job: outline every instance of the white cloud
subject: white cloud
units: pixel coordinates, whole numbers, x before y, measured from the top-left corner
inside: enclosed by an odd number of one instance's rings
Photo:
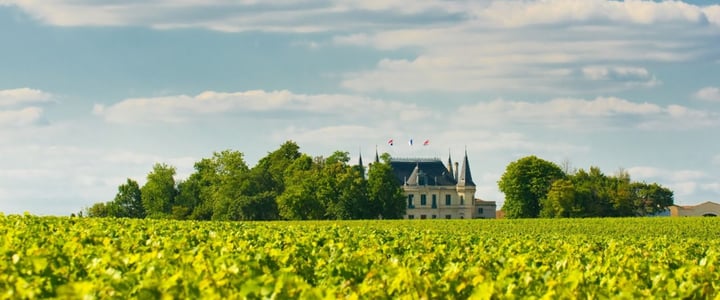
[[[0,157],[3,167],[0,171],[0,189],[8,196],[1,199],[25,199],[26,203],[20,204],[0,201],[0,211],[8,213],[19,213],[33,206],[32,212],[38,214],[69,214],[80,210],[96,202],[112,200],[119,185],[125,182],[126,178],[132,178],[142,185],[145,181],[146,174],[152,170],[152,165],[157,162],[167,163],[177,168],[177,179],[186,178],[193,171],[194,157],[163,155],[128,150],[96,148],[91,146],[37,145],[16,145],[0,148]]]
[[[709,177],[707,173],[697,170],[671,170],[654,167],[644,166],[638,166],[627,169],[632,178],[637,177],[643,179],[666,179],[675,182],[687,182],[697,180],[705,179]]]
[[[462,22],[443,24],[427,28],[410,27],[373,32],[355,32],[336,36],[332,42],[341,45],[365,46],[383,50],[408,49],[416,53],[414,57],[386,59],[379,61],[374,69],[347,73],[342,87],[358,91],[395,91],[399,92],[434,91],[459,91],[514,90],[521,86],[523,90],[534,92],[581,93],[589,90],[603,92],[658,86],[662,81],[645,68],[631,65],[650,62],[670,63],[710,59],[716,61],[719,44],[716,38],[720,23],[707,16],[714,9],[679,2],[625,1],[627,2],[597,0],[583,1],[497,1],[470,4],[467,13],[471,18]]]
[[[27,88],[12,89],[0,90],[0,130],[5,129],[13,129],[19,127],[25,127],[39,124],[44,122],[43,113],[43,108],[32,105],[52,101],[53,97],[51,94],[40,90]]]
[[[341,2],[325,1],[164,1],[160,0],[109,4],[104,2],[62,0],[49,2],[9,1],[41,22],[62,26],[141,26],[164,29],[179,28],[202,28],[227,32],[260,31],[303,33],[308,32],[330,32],[338,34],[331,41],[336,44],[374,47],[383,50],[398,49],[411,50],[412,56],[381,60],[374,69],[347,73],[341,86],[357,91],[472,91],[522,88],[534,92],[568,93],[588,90],[613,91],[642,87],[652,87],[662,82],[651,74],[638,73],[642,68],[613,67],[608,74],[615,80],[588,80],[580,69],[587,64],[619,66],[641,62],[682,62],[697,59],[717,59],[717,36],[720,25],[720,5],[700,6],[677,1],[616,1],[594,0],[581,1],[559,0],[535,1],[346,1]],[[325,41],[301,42],[312,50]]]
[[[599,97],[592,100],[569,98],[557,98],[543,102],[514,101],[501,99],[462,106],[456,111],[459,117],[454,121],[463,124],[472,124],[478,126],[487,126],[509,124],[538,124],[554,128],[560,128],[574,130],[596,130],[632,127],[645,130],[666,130],[670,129],[681,130],[696,128],[720,126],[720,121],[717,114],[710,112],[691,109],[680,105],[669,105],[664,107],[656,104],[646,102],[638,103],[615,97]]]
[[[27,107],[22,109],[16,110],[0,110],[0,127],[21,127],[33,125],[38,123],[42,121],[43,109],[38,107]]]
[[[670,169],[647,166],[638,166],[627,169],[633,180],[649,182],[656,182],[673,190],[676,203],[687,203],[686,199],[695,196],[704,192],[719,193],[720,189],[718,189],[717,178],[702,170],[674,169]]]
[[[519,123],[542,124],[550,127],[577,128],[581,124],[580,128],[598,128],[597,122],[610,122],[611,118],[625,116],[650,116],[662,113],[664,108],[650,103],[635,103],[624,99],[612,97],[599,97],[593,100],[565,98],[559,98],[544,102],[511,101],[500,99],[463,106],[457,110],[461,117],[457,120],[468,120],[464,122],[479,122],[487,125],[498,124],[504,124],[508,122]]]
[[[707,101],[711,101],[720,102],[720,88],[714,87],[705,87],[696,92],[694,96],[698,99]]]
[[[197,27],[225,31],[255,30],[300,32],[309,31],[345,30],[349,28],[385,28],[403,22],[403,17],[429,14],[431,16],[462,16],[464,20],[502,27],[518,27],[542,24],[597,22],[624,22],[644,25],[657,23],[678,22],[698,24],[720,24],[720,13],[717,5],[703,7],[676,1],[655,2],[651,1],[627,1],[623,2],[599,0],[575,1],[566,0],[536,1],[425,1],[410,2],[396,0],[390,1],[238,1],[221,0],[211,1],[176,1],[154,0],[138,2],[110,3],[95,1],[73,1],[69,0],[48,2],[12,0],[5,0],[0,5],[15,5],[37,19],[49,24],[61,26],[147,26],[159,28]],[[328,18],[348,21],[339,27],[329,25]],[[396,17],[391,19],[381,17],[389,14]],[[437,22],[445,21],[441,17]]]
[[[703,8],[703,11],[705,15],[710,22],[714,24],[720,24],[720,5],[710,5],[712,6],[707,6]]]
[[[673,191],[675,197],[686,197],[692,195],[697,191],[699,184],[696,182],[675,182],[667,184],[667,187]]]
[[[717,44],[704,39],[716,35],[699,31],[697,40],[674,36],[662,36],[646,28],[627,28],[609,25],[599,32],[593,27],[570,28],[561,35],[556,29],[537,29],[498,31],[490,31],[479,28],[456,27],[433,29],[412,29],[380,32],[372,35],[358,34],[336,37],[334,41],[340,44],[352,44],[383,49],[413,49],[419,53],[415,58],[389,59],[380,60],[374,69],[347,73],[341,86],[358,91],[374,91],[378,90],[403,92],[432,90],[451,91],[513,90],[522,85],[523,90],[564,92],[573,91],[586,91],[590,88],[604,90],[619,90],[640,87],[653,87],[662,82],[645,68],[625,64],[650,61],[668,63],[694,60],[710,54]],[[587,62],[596,63],[587,67]]]
[[[664,113],[656,118],[648,120],[640,124],[637,128],[655,130],[661,129],[666,130],[683,130],[697,128],[715,127],[720,125],[720,115],[714,112],[692,109],[684,106],[671,104],[664,109]]]
[[[51,101],[52,95],[46,92],[40,90],[27,88],[18,88],[14,89],[0,90],[0,107],[7,106],[14,106],[19,105],[32,104]]]
[[[478,18],[488,19],[503,26],[512,27],[527,26],[539,24],[552,24],[564,22],[581,22],[598,21],[627,22],[641,24],[648,24],[670,22],[682,22],[702,24],[706,22],[720,24],[714,17],[709,18],[708,14],[715,15],[714,9],[697,6],[678,1],[665,1],[661,2],[647,1],[616,1],[594,0],[579,1],[565,0],[552,0],[548,1],[493,1],[489,6],[474,11]]]
[[[194,96],[181,95],[149,98],[137,98],[127,99],[107,107],[96,104],[93,108],[93,113],[104,118],[107,122],[120,123],[154,122],[182,123],[203,116],[235,112],[249,112],[253,113],[266,112],[287,112],[315,114],[344,118],[377,118],[390,115],[401,120],[415,120],[429,116],[431,112],[411,104],[389,101],[384,101],[357,96],[334,94],[320,94],[316,95],[294,94],[288,91],[271,91],[253,90],[242,92],[228,93],[207,91]]]
[[[369,141],[382,141],[388,136],[376,128],[366,126],[356,125],[337,125],[311,129],[305,128],[289,127],[284,130],[273,133],[273,137],[278,143],[287,140],[292,140],[297,142],[301,145],[355,145]]]
[[[352,28],[375,28],[400,23],[414,22],[410,19],[403,22],[403,16],[441,12],[446,14],[461,10],[458,4],[442,1],[426,1],[415,3],[409,3],[405,1],[346,1],[339,3],[331,1],[231,1],[227,0],[205,1],[167,1],[163,0],[137,1],[121,3],[106,3],[94,1],[80,1],[64,0],[45,3],[18,0],[8,1],[5,5],[15,5],[36,19],[48,24],[59,26],[144,26],[161,29],[184,28],[200,28],[228,32],[255,31],[284,32],[311,32],[341,30]],[[387,14],[397,16],[394,20],[387,22]]]

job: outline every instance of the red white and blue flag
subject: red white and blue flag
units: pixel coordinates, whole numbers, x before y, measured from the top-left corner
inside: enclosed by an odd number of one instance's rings
[[[393,146],[394,144],[394,143],[393,139],[389,139],[388,142],[387,142],[389,146]]]
[[[428,146],[430,143],[430,141],[428,140],[426,140],[423,142],[423,146]]]

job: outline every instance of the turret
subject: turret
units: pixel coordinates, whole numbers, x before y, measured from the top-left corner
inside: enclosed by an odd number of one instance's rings
[[[448,170],[448,174],[449,174],[456,180],[454,171],[453,170],[453,164],[451,159],[451,155],[449,153],[448,158],[448,162],[447,166]]]
[[[358,166],[362,176],[365,177],[365,168],[362,159],[362,155],[363,154],[359,153]]]
[[[467,155],[467,151],[465,151],[462,167],[459,171],[458,177],[457,178],[458,186],[475,186],[475,183],[473,182],[471,174]]]

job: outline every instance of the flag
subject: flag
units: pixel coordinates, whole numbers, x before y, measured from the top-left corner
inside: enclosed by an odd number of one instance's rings
[[[409,142],[408,142],[411,147],[413,144],[413,140],[414,139],[410,138]]]
[[[393,146],[394,144],[394,143],[393,139],[389,139],[387,143],[390,145],[388,146]]]
[[[428,146],[430,143],[430,141],[428,140],[426,140],[423,142],[423,146]]]

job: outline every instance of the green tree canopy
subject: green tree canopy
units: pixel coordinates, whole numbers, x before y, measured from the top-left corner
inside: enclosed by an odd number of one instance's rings
[[[390,162],[390,156],[385,152],[381,157],[381,162],[371,164],[368,171],[367,190],[369,204],[367,206],[367,218],[373,218],[398,219],[402,218],[406,211],[406,206],[404,193],[400,184],[395,177]]]
[[[541,208],[541,200],[545,198],[552,185],[555,180],[564,178],[565,174],[556,164],[533,156],[529,156],[510,163],[507,167],[505,172],[498,183],[500,191],[505,194],[505,201],[503,209],[507,218],[535,218],[539,216]]]
[[[164,218],[170,215],[174,200],[177,193],[175,186],[175,182],[174,178],[176,171],[175,167],[158,163],[153,166],[153,170],[147,176],[147,181],[141,189],[141,194],[142,202],[148,217],[153,218]]]
[[[118,211],[114,216],[118,217],[139,218],[144,218],[146,213],[142,201],[142,197],[140,187],[136,181],[128,178],[125,184],[120,185],[118,188],[118,192],[115,197],[113,202],[118,206]]]

